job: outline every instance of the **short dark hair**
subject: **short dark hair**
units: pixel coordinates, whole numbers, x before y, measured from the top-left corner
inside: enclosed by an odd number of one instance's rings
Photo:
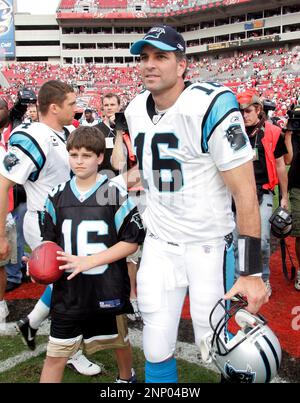
[[[48,112],[50,104],[54,104],[61,106],[66,99],[68,94],[74,92],[74,88],[68,84],[58,80],[50,80],[42,85],[39,91],[38,96],[38,104],[40,113],[44,115]]]
[[[174,52],[177,62],[180,62],[182,60],[186,60],[187,65],[185,71],[183,73],[182,78],[185,79],[187,74],[188,66],[188,60],[187,55],[183,52],[176,50],[178,51],[174,51]]]
[[[105,97],[106,98],[116,98],[119,106],[121,104],[121,100],[119,96],[117,94],[110,92],[106,94],[102,97],[102,103]]]
[[[94,152],[98,156],[105,152],[105,136],[102,131],[98,128],[93,126],[80,126],[69,135],[67,142],[67,150],[75,149],[79,150],[81,148],[86,148],[86,150]]]

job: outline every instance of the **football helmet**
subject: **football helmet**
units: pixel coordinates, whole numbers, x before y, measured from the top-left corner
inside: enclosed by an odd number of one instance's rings
[[[231,383],[267,383],[271,381],[277,373],[281,362],[281,349],[279,341],[273,332],[267,325],[265,318],[259,314],[254,315],[244,309],[247,303],[241,296],[235,296],[233,301],[229,301],[219,300],[211,312],[209,320],[212,331],[206,334],[201,341],[200,347],[203,360],[213,362],[227,381]],[[230,322],[230,329],[238,324],[239,329],[234,335],[228,331],[228,323],[233,316],[235,320],[235,324]],[[220,316],[220,310],[224,312]]]

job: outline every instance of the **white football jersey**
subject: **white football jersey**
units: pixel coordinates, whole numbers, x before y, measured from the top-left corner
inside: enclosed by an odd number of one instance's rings
[[[85,119],[81,120],[80,121],[80,125],[83,126],[87,126],[91,127],[97,125],[101,122],[101,120],[95,119],[94,118],[93,122],[89,122]]]
[[[27,209],[30,211],[42,211],[48,194],[52,188],[59,184],[68,180],[70,176],[70,171],[68,154],[65,143],[67,132],[56,132],[43,123],[26,123],[20,125],[12,131],[9,140],[8,151],[1,160],[0,165],[0,172],[2,175],[16,183],[24,185],[27,197]]]
[[[145,91],[134,98],[127,108],[125,113],[132,141],[147,192],[147,209],[143,216],[147,228],[151,233],[168,242],[183,243],[202,241],[225,236],[233,230],[234,222],[231,207],[231,194],[225,185],[219,172],[232,169],[252,159],[252,150],[248,140],[236,98],[230,89],[217,83],[199,82],[187,86],[173,105],[162,115],[156,114],[153,99],[149,91]]]

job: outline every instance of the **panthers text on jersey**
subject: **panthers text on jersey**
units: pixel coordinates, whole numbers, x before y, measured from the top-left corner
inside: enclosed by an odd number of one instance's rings
[[[147,191],[147,208],[143,216],[147,228],[151,233],[168,242],[181,243],[203,241],[224,236],[234,229],[234,221],[231,208],[231,195],[224,183],[219,172],[237,167],[252,159],[252,152],[235,96],[230,89],[217,83],[207,82],[199,82],[193,84],[187,83],[186,87],[177,100],[164,114],[157,114],[152,96],[149,91],[145,91],[134,98],[127,108],[125,114],[142,177],[144,187]]]
[[[70,173],[68,154],[65,144],[66,138],[68,131],[59,133],[42,123],[25,123],[14,129],[9,138],[8,150],[0,164],[0,172],[2,175],[16,183],[24,185],[27,197],[27,207],[28,211],[37,211],[42,210],[48,194],[53,187],[69,179]]]
[[[105,250],[121,241],[132,243],[142,243],[144,238],[144,229],[136,207],[125,191],[119,187],[116,183],[108,181],[106,176],[102,175],[94,186],[89,192],[82,194],[77,190],[75,177],[53,189],[46,202],[44,223],[42,231],[43,239],[56,242],[68,253],[83,256],[94,254]],[[53,287],[51,311],[53,315],[74,319],[85,318],[89,315],[106,312],[117,313],[131,311],[129,301],[130,285],[126,263],[126,258],[110,264],[96,267],[77,275],[70,281],[66,278],[72,270],[66,271]]]

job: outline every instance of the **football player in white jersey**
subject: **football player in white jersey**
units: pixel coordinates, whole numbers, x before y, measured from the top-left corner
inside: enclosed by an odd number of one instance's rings
[[[0,163],[0,259],[4,259],[9,250],[8,241],[5,235],[5,222],[7,210],[7,197],[9,189],[17,183],[24,186],[27,197],[27,210],[24,220],[24,238],[32,250],[42,242],[40,227],[45,200],[51,189],[60,183],[69,179],[70,171],[68,160],[68,154],[65,143],[69,131],[63,127],[72,123],[76,104],[76,96],[73,88],[67,84],[56,80],[52,80],[45,83],[41,88],[38,95],[38,101],[40,116],[40,122],[22,124],[13,130],[9,138],[8,151]],[[19,328],[30,349],[35,349],[34,337],[41,322],[48,316],[51,296],[51,286],[48,286],[32,312],[26,318],[19,321]],[[85,363],[83,371],[87,368],[95,373],[100,372],[100,366],[90,363],[83,355],[80,361]],[[75,356],[76,364],[79,360],[78,356]]]
[[[140,55],[140,72],[146,90],[135,97],[126,109],[125,113],[144,186],[147,192],[147,207],[143,216],[147,230],[142,259],[137,280],[138,300],[144,323],[143,346],[146,359],[146,382],[177,382],[177,370],[174,355],[178,326],[188,286],[191,312],[197,346],[209,328],[209,313],[220,298],[229,299],[239,292],[248,298],[248,310],[254,313],[268,300],[266,288],[261,278],[260,249],[260,219],[253,172],[251,147],[248,141],[236,98],[229,88],[212,82],[185,83],[184,77],[187,66],[184,38],[170,26],[157,26],[150,29],[143,39],[134,43],[131,48],[131,54]],[[231,209],[231,194],[235,200],[240,238],[239,243],[241,277],[234,283],[234,261],[232,241],[232,231],[235,225]]]

